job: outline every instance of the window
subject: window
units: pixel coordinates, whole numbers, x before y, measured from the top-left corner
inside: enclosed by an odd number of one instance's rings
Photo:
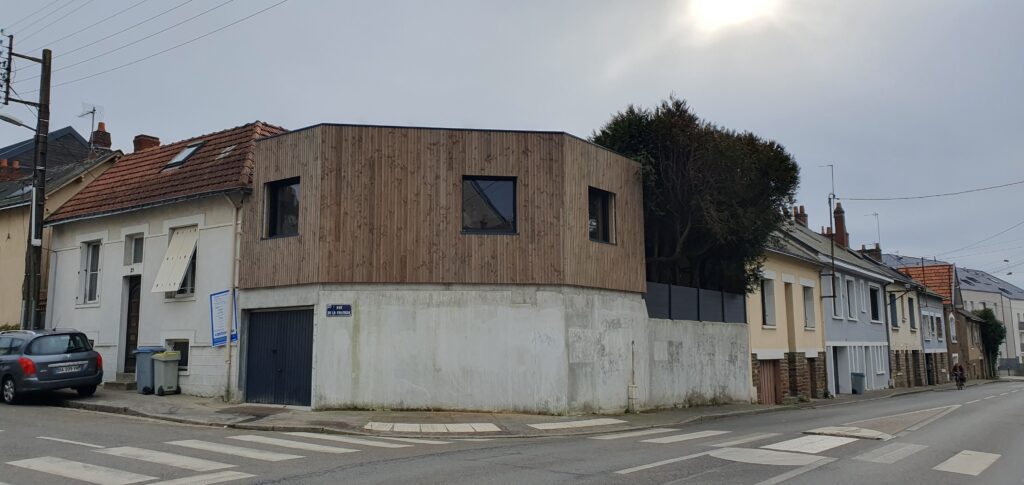
[[[198,226],[186,226],[172,229],[169,235],[167,249],[153,285],[152,292],[163,292],[167,298],[173,298],[180,294],[190,296],[194,293],[195,285],[195,277],[198,255],[197,251],[199,232]]]
[[[462,183],[462,218],[463,232],[470,233],[495,234],[514,234],[517,228],[516,223],[516,179],[512,177],[486,177],[464,176]]]
[[[910,327],[912,329],[917,329],[917,321],[915,309],[914,300],[912,297],[907,297],[907,305],[909,317]]]
[[[29,346],[27,353],[30,355],[54,355],[72,353],[86,352],[92,349],[87,338],[82,334],[59,334],[44,336],[33,340]]]
[[[956,322],[954,314],[951,312],[948,316],[946,321],[950,322],[949,330],[949,334],[951,342],[957,343],[957,337]]]
[[[173,296],[176,297],[189,297],[194,296],[195,292],[196,270],[196,252],[194,251],[192,255],[187,269],[185,273],[181,284],[179,288]]]
[[[882,302],[881,297],[881,291],[880,287],[873,286],[869,287],[870,313],[870,320],[877,322],[882,320],[881,312],[881,306]]]
[[[183,165],[187,159],[189,159],[203,144],[203,142],[197,142],[187,146],[165,165],[165,169],[176,167]]]
[[[774,293],[774,280],[762,278],[761,283],[762,322],[764,326],[776,326],[775,296]]]
[[[294,236],[298,235],[299,214],[300,178],[297,177],[266,183],[266,216],[267,224],[265,233],[267,238]]]
[[[846,282],[846,294],[848,314],[847,315],[849,319],[856,319],[856,300],[855,296],[856,292],[856,282],[849,278]]]
[[[867,308],[868,294],[867,287],[865,281],[860,281],[860,292],[859,296],[860,302],[860,308],[862,313],[867,313]]]
[[[144,251],[144,235],[140,233],[136,234],[132,234],[125,237],[125,265],[129,265],[142,263]]]
[[[842,318],[841,310],[841,306],[839,290],[839,276],[832,276],[830,283],[830,288],[832,304],[832,313],[834,318]]]
[[[188,340],[168,340],[166,345],[169,349],[180,353],[180,359],[178,365],[179,371],[188,371],[189,348],[190,346]]]
[[[981,302],[982,308],[983,309],[985,309],[989,308],[987,306],[987,302]]]
[[[940,341],[944,338],[944,324],[941,316],[933,316],[933,323],[934,327],[937,327],[937,336]],[[935,328],[933,328],[933,333],[936,333]]]
[[[94,242],[86,243],[84,248],[85,254],[83,271],[84,281],[84,287],[83,298],[86,303],[96,302],[98,299],[99,276],[100,272],[101,242]]]
[[[893,328],[897,328],[899,325],[897,299],[896,295],[893,293],[889,293],[889,304],[890,322]]]
[[[886,370],[885,360],[887,352],[884,347],[873,347],[875,350],[875,355],[876,359],[875,363],[876,369],[876,374],[884,374]]]
[[[614,204],[614,194],[590,186],[588,190],[589,214],[589,236],[591,240],[601,242],[612,243],[614,238],[612,228],[614,216],[613,210]]]
[[[804,318],[804,327],[810,329],[815,328],[815,322],[816,318],[815,311],[815,302],[813,288],[805,286],[803,288]]]

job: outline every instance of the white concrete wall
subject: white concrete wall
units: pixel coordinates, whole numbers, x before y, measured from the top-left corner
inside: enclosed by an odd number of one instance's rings
[[[627,388],[633,375],[633,349],[642,408],[730,401],[751,401],[746,325],[648,320],[643,300],[637,294],[570,287],[451,285],[307,285],[283,288],[245,290],[240,293],[240,309],[307,307],[314,308],[313,408],[461,409],[550,413],[621,412],[627,405]],[[325,317],[328,304],[353,304],[353,317]]]
[[[232,288],[232,261],[234,257],[234,206],[224,197],[219,196],[53,226],[53,252],[46,326],[78,328],[92,338],[104,358],[105,379],[113,380],[124,364],[124,339],[128,276],[141,275],[141,293],[139,327],[139,346],[163,346],[168,339],[187,339],[190,343],[190,368],[179,376],[183,392],[203,396],[223,395],[227,385],[227,349],[211,347],[209,294]],[[150,292],[166,251],[171,229],[188,225],[199,225],[195,298],[168,300],[163,293]],[[97,302],[87,304],[75,299],[80,287],[79,278],[83,241],[102,240],[99,297]],[[143,263],[132,265],[124,265],[125,236],[134,233],[145,233]]]

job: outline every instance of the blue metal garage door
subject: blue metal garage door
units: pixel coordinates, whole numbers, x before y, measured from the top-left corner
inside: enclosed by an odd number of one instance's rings
[[[310,406],[311,402],[311,388],[313,333],[313,310],[289,310],[284,311],[254,312],[250,314],[247,335],[245,387],[246,402],[257,403]]]

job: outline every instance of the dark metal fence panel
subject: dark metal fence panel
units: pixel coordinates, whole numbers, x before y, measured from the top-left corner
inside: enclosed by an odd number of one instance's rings
[[[747,323],[746,310],[746,295],[733,293],[723,293],[724,303],[724,321],[730,323]]]
[[[746,295],[651,282],[647,282],[647,292],[644,296],[649,318],[680,320],[737,323],[746,323]]]
[[[700,321],[705,321],[722,322],[724,314],[723,305],[722,292],[714,290],[699,289]]]
[[[647,282],[647,291],[644,297],[648,312],[649,318],[662,319],[670,319],[670,285],[651,282]]]
[[[670,293],[671,295],[671,319],[678,320],[688,320],[695,321],[700,319],[699,310],[698,292],[696,288],[671,285]]]

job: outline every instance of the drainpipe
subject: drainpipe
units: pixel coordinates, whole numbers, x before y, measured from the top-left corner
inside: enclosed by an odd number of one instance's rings
[[[240,257],[241,228],[239,222],[243,198],[243,194],[239,193],[225,195],[234,208],[233,223],[234,232],[232,242],[232,249],[233,253],[231,274],[232,276],[231,299],[231,322],[229,325],[226,346],[227,353],[226,366],[226,373],[227,377],[224,398],[225,402],[230,402],[232,398],[232,363],[233,359],[232,350],[232,339],[237,311],[235,307],[237,301],[238,275],[238,269]]]

